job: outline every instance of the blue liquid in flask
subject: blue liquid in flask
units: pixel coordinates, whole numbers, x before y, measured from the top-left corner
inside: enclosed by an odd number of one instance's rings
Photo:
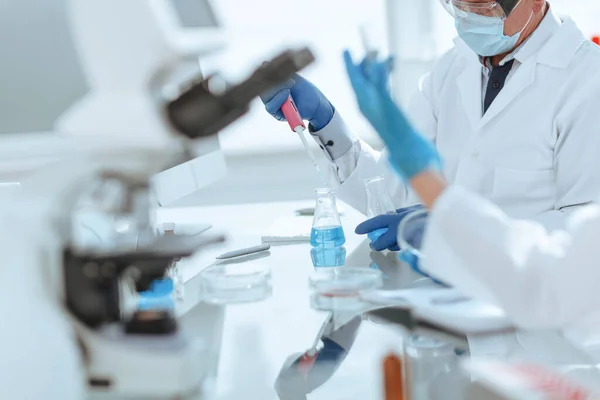
[[[388,231],[388,228],[382,228],[371,232],[367,235],[369,239],[373,242],[380,238],[380,237]]]
[[[312,228],[311,233],[311,237],[310,242],[313,247],[318,247],[333,248],[340,247],[345,244],[345,237],[342,226],[336,226],[334,227],[328,227]]]
[[[311,257],[313,264],[314,268],[327,267],[339,267],[344,266],[346,257],[346,249],[343,247],[330,248],[320,247],[313,247],[311,250]]]

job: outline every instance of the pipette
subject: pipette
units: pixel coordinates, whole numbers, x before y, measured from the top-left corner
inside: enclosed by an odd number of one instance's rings
[[[281,110],[289,125],[292,130],[297,133],[301,140],[305,150],[311,160],[321,179],[326,186],[328,186],[314,155],[308,144],[307,140],[305,136],[306,126],[291,96],[290,95],[281,108]]]

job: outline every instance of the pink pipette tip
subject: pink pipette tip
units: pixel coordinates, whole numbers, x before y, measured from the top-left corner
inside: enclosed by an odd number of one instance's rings
[[[306,127],[291,96],[286,100],[286,101],[281,108],[282,112],[288,123],[292,131],[297,132],[299,126],[303,131]]]

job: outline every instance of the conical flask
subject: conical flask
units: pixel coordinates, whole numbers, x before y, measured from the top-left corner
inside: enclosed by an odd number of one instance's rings
[[[328,248],[322,247],[313,247],[311,250],[311,257],[313,264],[314,268],[333,267],[341,267],[345,265],[346,257],[346,251],[345,247]]]
[[[337,209],[334,190],[330,188],[323,188],[321,189],[316,189],[316,203],[310,242],[313,247],[318,247],[333,248],[340,247],[345,244],[345,237],[341,223],[340,217]]]
[[[380,215],[391,214],[396,214],[396,210],[390,197],[387,192],[385,184],[385,180],[381,175],[373,178],[365,180],[365,185],[367,197],[367,218],[373,218]],[[376,240],[387,231],[387,228],[382,228],[369,233],[368,236],[371,241],[375,241]]]

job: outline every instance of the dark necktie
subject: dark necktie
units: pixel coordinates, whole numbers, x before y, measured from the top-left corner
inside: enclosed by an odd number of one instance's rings
[[[486,113],[490,106],[493,102],[504,86],[507,78],[512,67],[514,63],[514,59],[501,66],[493,67],[490,74],[484,101],[484,114]]]

